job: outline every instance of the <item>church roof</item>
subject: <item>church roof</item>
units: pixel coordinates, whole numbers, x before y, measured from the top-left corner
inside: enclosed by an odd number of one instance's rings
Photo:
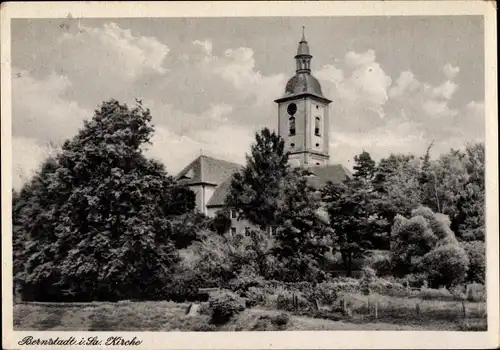
[[[352,178],[352,175],[350,171],[340,164],[333,164],[335,165],[317,166],[306,168],[312,173],[307,179],[310,185],[317,189],[323,188],[328,182],[339,183],[347,179]],[[224,206],[230,188],[232,176],[230,176],[216,188],[213,195],[207,203],[207,207],[213,207]]]
[[[329,182],[335,183],[339,183],[347,179],[352,178],[352,173],[346,168],[340,164],[332,164],[334,165],[321,166],[317,166],[306,168],[311,172],[311,176],[308,177],[308,182],[314,187],[318,189],[324,186]]]
[[[312,57],[308,43],[305,38],[304,29],[303,29],[302,38],[298,45],[296,58],[297,66],[296,74],[287,82],[284,95],[279,99],[274,102],[279,102],[293,98],[296,96],[307,95],[313,95],[328,103],[332,102],[324,97],[319,81],[311,74],[310,63]]]
[[[321,86],[318,80],[313,76],[310,73],[304,72],[298,73],[289,80],[286,85],[285,91],[284,98],[298,95],[307,94],[312,94],[324,98],[322,91]]]
[[[218,159],[203,155],[201,155],[189,164],[177,174],[176,179],[179,184],[188,185],[200,184],[202,183],[216,186],[220,184],[233,174],[234,172],[242,167],[240,164]]]

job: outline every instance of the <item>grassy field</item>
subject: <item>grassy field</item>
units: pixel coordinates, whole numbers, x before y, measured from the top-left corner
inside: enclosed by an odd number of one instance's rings
[[[187,315],[188,303],[161,302],[132,302],[72,304],[68,305],[58,304],[49,305],[32,303],[14,305],[14,329],[19,330],[84,331],[252,331],[279,330],[436,330],[475,331],[486,330],[485,303],[467,303],[468,314],[464,319],[461,303],[451,303],[439,301],[420,301],[419,312],[407,311],[413,309],[414,305],[408,306],[408,300],[389,297],[385,299],[378,299],[378,316],[376,320],[373,313],[365,305],[366,299],[353,297],[349,302],[354,314],[345,317],[328,312],[314,316],[298,313],[286,313],[286,322],[276,322],[277,316],[283,316],[283,311],[262,307],[247,309],[235,317],[227,324],[220,326],[210,325],[210,315],[206,310],[195,316]]]

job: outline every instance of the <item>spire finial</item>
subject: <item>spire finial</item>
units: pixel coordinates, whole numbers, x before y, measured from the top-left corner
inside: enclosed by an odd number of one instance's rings
[[[305,35],[305,26],[302,26],[302,40],[300,41],[305,42],[306,42]]]

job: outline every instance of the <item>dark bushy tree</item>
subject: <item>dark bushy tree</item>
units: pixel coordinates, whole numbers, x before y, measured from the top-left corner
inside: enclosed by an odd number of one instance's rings
[[[364,151],[360,154],[354,156],[355,165],[353,167],[354,172],[353,175],[356,178],[360,178],[368,180],[372,179],[375,173],[375,167],[376,163],[372,159],[369,153]]]
[[[226,203],[228,207],[233,208],[242,216],[254,224],[264,229],[268,225],[272,225],[278,222],[277,214],[282,202],[282,192],[283,182],[289,171],[288,163],[288,156],[284,151],[284,141],[280,136],[266,128],[256,134],[256,141],[251,147],[251,153],[247,157],[246,165],[241,171],[234,174]]]
[[[335,247],[341,254],[342,259],[348,277],[350,277],[352,272],[353,259],[363,257],[366,251],[382,241],[387,239],[384,235],[384,230],[387,225],[384,219],[377,214],[376,206],[380,197],[378,193],[374,191],[370,183],[360,176],[360,178],[337,184],[330,184],[325,187],[323,191],[323,198],[325,201],[330,220],[330,225],[333,229],[335,233]]]
[[[451,286],[464,281],[469,267],[469,260],[465,251],[459,244],[454,234],[450,228],[450,220],[446,215],[435,213],[427,207],[420,207],[412,211],[410,220],[398,215],[395,219],[392,232],[393,243],[391,249],[391,259],[397,275],[405,275],[410,273],[426,275],[432,287],[443,286]]]
[[[172,240],[169,217],[191,207],[190,203],[183,205],[181,199],[191,197],[185,192],[177,190],[173,180],[159,163],[145,158],[141,147],[149,142],[153,131],[150,112],[139,104],[133,109],[112,100],[102,104],[90,121],[86,121],[83,127],[74,138],[65,142],[50,171],[42,169],[41,174],[23,189],[28,200],[16,224],[21,227],[25,237],[22,250],[19,254],[23,267],[16,277],[21,281],[24,298],[40,300],[100,300],[154,297],[161,289],[178,259]],[[44,183],[40,186],[35,185],[36,181]]]
[[[304,172],[297,170],[292,170],[285,180],[283,191],[283,200],[279,212],[279,226],[275,235],[276,245],[273,252],[277,259],[280,267],[276,279],[291,281],[309,280],[315,282],[325,278],[325,273],[321,267],[325,254],[332,247],[333,231],[320,213],[320,195],[308,183]]]
[[[483,284],[485,283],[485,266],[486,250],[485,243],[481,241],[472,241],[468,242],[463,242],[462,246],[467,254],[469,261],[469,270],[467,276],[467,282],[475,282]]]

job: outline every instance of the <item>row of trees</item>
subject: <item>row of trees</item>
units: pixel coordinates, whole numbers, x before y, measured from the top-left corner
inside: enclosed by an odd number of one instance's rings
[[[228,225],[223,211],[212,220],[195,211],[194,193],[178,185],[160,163],[146,158],[142,152],[154,132],[149,111],[139,103],[133,109],[114,100],[103,103],[73,139],[66,141],[57,156],[46,160],[36,175],[18,192],[13,192],[14,283],[25,300],[91,300],[148,299],[161,297],[179,279],[198,281],[209,278],[218,285],[234,280],[277,279],[287,281],[320,281],[329,277],[327,253],[340,252],[346,269],[350,273],[353,259],[374,248],[394,250],[390,273],[432,273],[422,268],[405,267],[408,262],[404,255],[395,253],[423,241],[419,232],[429,239],[416,262],[410,261],[410,265],[420,266],[440,252],[440,243],[429,235],[427,227],[413,229],[417,208],[423,204],[431,211],[450,217],[449,230],[457,233],[457,241],[469,241],[469,260],[480,261],[481,252],[478,243],[484,242],[484,146],[478,145],[468,146],[465,152],[453,151],[436,160],[430,160],[430,150],[420,159],[410,155],[392,155],[376,164],[366,151],[355,157],[354,178],[343,183],[327,185],[323,190],[309,186],[307,170],[289,168],[282,138],[265,128],[257,134],[245,167],[233,177],[227,205],[256,226],[251,238],[241,240],[222,237]],[[273,240],[268,240],[262,230],[268,226],[277,227]],[[412,232],[416,238],[408,239],[405,232]],[[474,269],[482,271],[478,262]]]
[[[371,249],[393,250],[402,239],[400,223],[405,216],[417,220],[429,220],[436,213],[455,241],[470,242],[466,247],[484,247],[484,144],[467,145],[465,151],[453,150],[435,160],[431,160],[431,144],[424,156],[418,158],[413,155],[391,155],[376,163],[366,151],[354,157],[354,172],[352,178],[340,183],[331,183],[321,189],[313,188],[307,184],[308,171],[293,169],[288,166],[283,140],[265,128],[257,137],[249,155],[245,168],[234,176],[227,204],[237,210],[240,216],[249,220],[262,229],[269,224],[278,226],[274,256],[282,258],[283,266],[290,266],[290,271],[283,271],[283,278],[297,280],[316,279],[325,272],[321,267],[325,252],[340,252],[347,276],[351,275],[354,259],[364,257]],[[413,273],[422,270],[401,267],[395,252],[392,261],[393,269],[389,273],[400,274]],[[428,229],[411,227],[415,236],[423,240]],[[464,258],[463,266],[468,264]],[[444,279],[435,279],[438,283]],[[427,209],[418,209],[423,206]]]

